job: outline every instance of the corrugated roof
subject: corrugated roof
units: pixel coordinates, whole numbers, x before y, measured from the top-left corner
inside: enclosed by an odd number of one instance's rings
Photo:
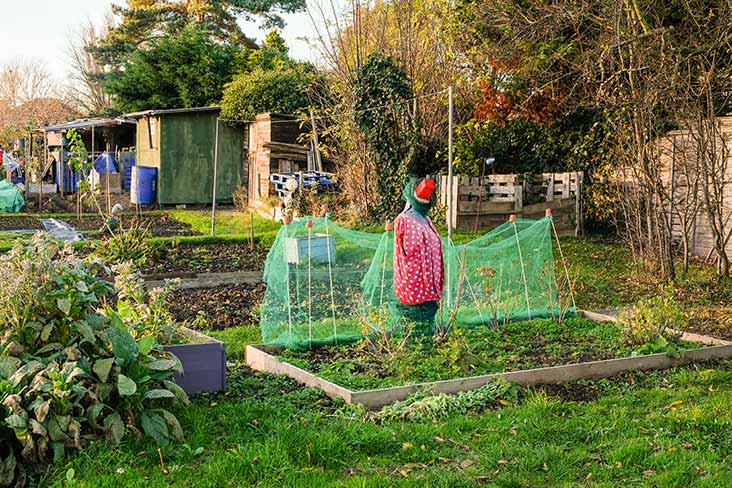
[[[136,123],[131,120],[127,120],[123,117],[117,118],[88,118],[78,119],[60,124],[46,126],[44,130],[48,132],[54,132],[65,131],[71,129],[82,129],[96,127],[104,127],[117,126],[126,123]]]
[[[199,112],[212,112],[221,110],[221,106],[210,106],[208,107],[180,108],[181,109],[171,109],[149,110],[124,114],[125,117],[135,118],[139,118],[147,116],[152,116],[174,114],[192,113]]]

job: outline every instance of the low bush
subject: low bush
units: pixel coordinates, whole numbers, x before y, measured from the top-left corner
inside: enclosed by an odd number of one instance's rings
[[[676,339],[678,334],[672,333],[671,330],[682,330],[688,319],[676,301],[671,287],[667,287],[662,294],[648,299],[642,299],[632,306],[621,311],[619,315],[620,328],[626,344],[630,346],[645,346],[649,344],[665,344],[667,339]]]
[[[70,247],[63,247],[46,236],[40,235],[24,246],[19,245],[0,258],[5,280],[0,292],[0,455],[0,486],[23,485],[29,466],[39,468],[50,462],[63,459],[67,451],[79,449],[90,440],[105,438],[116,445],[128,434],[139,436],[148,435],[161,444],[183,438],[181,427],[169,408],[179,402],[189,401],[182,389],[172,382],[173,373],[181,370],[180,362],[159,346],[155,322],[146,334],[149,314],[123,293],[117,302],[113,285],[96,277],[105,271],[100,260],[94,257],[83,260],[76,256]]]

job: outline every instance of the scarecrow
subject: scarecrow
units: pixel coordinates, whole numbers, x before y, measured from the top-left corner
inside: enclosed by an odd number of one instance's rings
[[[442,296],[444,276],[442,245],[438,232],[427,215],[434,202],[435,183],[432,179],[408,177],[402,195],[407,204],[405,209],[394,221],[394,288],[397,299],[396,310],[397,314],[415,325],[414,334],[418,336],[430,336],[434,334],[435,328],[434,318],[439,306],[438,302]]]

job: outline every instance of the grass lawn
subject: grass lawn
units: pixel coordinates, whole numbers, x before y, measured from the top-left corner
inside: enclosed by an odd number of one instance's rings
[[[250,372],[242,363],[244,345],[261,340],[257,326],[244,326],[210,333],[226,343],[231,366],[228,391],[221,395],[198,396],[191,406],[177,411],[186,435],[186,444],[165,446],[159,453],[154,443],[129,439],[118,449],[98,442],[49,472],[36,486],[118,487],[337,486],[342,487],[583,486],[611,487],[618,486],[732,486],[732,361],[662,372],[629,374],[616,378],[520,392],[519,400],[513,406],[476,411],[435,422],[366,421],[359,412],[283,377]],[[568,238],[561,243],[566,257],[578,267],[578,307],[596,309],[615,307],[658,293],[662,285],[638,272],[621,245]],[[687,278],[678,281],[676,299],[692,316],[710,323],[723,323],[732,303],[732,283],[717,280],[710,269],[695,265]],[[247,240],[249,220],[243,213],[219,212],[215,239]],[[210,230],[209,211],[170,211],[171,215],[207,235]],[[255,218],[255,233],[265,245],[273,240],[279,225]],[[176,238],[196,243],[212,238],[205,236]]]
[[[632,374],[617,379],[578,383],[566,391],[525,390],[516,406],[456,416],[440,422],[369,422],[311,389],[303,388],[283,377],[251,373],[241,368],[233,372],[226,395],[198,397],[190,408],[177,412],[186,432],[186,446],[170,446],[161,450],[163,466],[153,443],[130,440],[117,450],[102,443],[95,444],[52,473],[41,486],[117,487],[340,486],[346,487],[577,486],[732,486],[732,466],[728,455],[732,446],[732,362],[717,365],[648,374]],[[570,399],[580,392],[592,398],[589,403],[578,403]],[[74,479],[66,481],[67,469],[74,468]]]

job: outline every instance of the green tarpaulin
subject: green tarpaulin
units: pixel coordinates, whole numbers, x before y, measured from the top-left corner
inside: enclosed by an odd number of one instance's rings
[[[20,211],[26,203],[21,192],[17,189],[9,182],[3,179],[0,183],[0,213],[16,213]]]

